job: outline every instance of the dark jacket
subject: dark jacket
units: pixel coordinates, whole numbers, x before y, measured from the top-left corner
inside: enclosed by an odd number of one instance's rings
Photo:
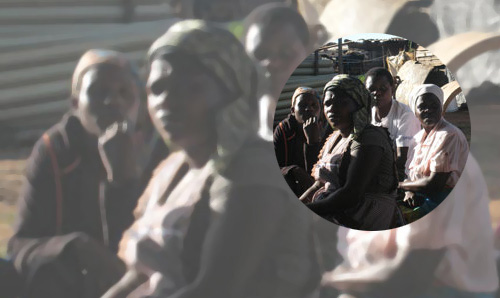
[[[26,177],[18,204],[18,216],[13,235],[9,242],[8,250],[16,268],[25,280],[25,289],[36,284],[48,291],[44,292],[36,287],[25,293],[23,297],[50,295],[71,297],[75,293],[62,291],[60,283],[57,294],[45,288],[43,279],[58,278],[54,275],[65,275],[69,283],[68,288],[74,287],[74,291],[80,290],[74,285],[80,282],[79,275],[84,274],[88,282],[90,274],[106,274],[110,279],[109,283],[120,276],[123,270],[121,262],[115,256],[123,231],[130,226],[134,219],[133,212],[142,189],[139,180],[129,181],[120,185],[111,185],[106,179],[105,171],[97,149],[97,144],[89,145],[86,137],[86,133],[77,117],[67,114],[37,142],[27,164]],[[85,296],[100,295],[96,292]]]
[[[287,118],[280,122],[274,131],[274,136],[273,138],[275,151],[279,166],[282,168],[295,165],[305,170],[310,175],[313,165],[317,162],[320,149],[324,143],[324,139],[320,142],[312,144],[307,144],[306,139],[304,135],[302,126],[297,121],[294,116],[290,114]]]

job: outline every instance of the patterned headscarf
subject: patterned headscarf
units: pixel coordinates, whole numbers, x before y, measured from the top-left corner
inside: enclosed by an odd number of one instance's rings
[[[354,127],[351,136],[354,140],[358,139],[365,127],[371,123],[371,95],[360,80],[354,77],[344,74],[335,76],[335,77],[325,85],[323,93],[323,98],[326,91],[333,89],[340,89],[346,93],[356,104],[358,108],[353,114]]]
[[[110,50],[102,49],[91,49],[84,53],[80,59],[74,71],[72,79],[72,88],[71,95],[75,98],[77,98],[80,91],[81,85],[82,80],[84,75],[92,66],[100,64],[109,64],[114,65],[130,73],[138,87],[140,88],[142,85],[139,79],[137,69],[122,53]]]
[[[202,64],[203,68],[211,72],[220,83],[234,96],[234,100],[226,104],[222,109],[217,111],[217,156],[215,160],[217,168],[221,170],[225,167],[236,152],[250,137],[256,137],[258,128],[258,119],[256,93],[256,82],[257,78],[255,66],[246,53],[240,42],[228,31],[212,23],[199,20],[185,20],[175,24],[162,36],[153,43],[149,50],[148,55],[151,62],[164,54],[176,52],[183,53],[195,57]]]
[[[440,101],[442,106],[443,105],[444,97],[444,93],[442,89],[438,86],[433,84],[421,84],[423,85],[416,86],[412,91],[409,101],[409,106],[413,112],[414,113],[416,112],[416,108],[417,98],[422,95],[428,93],[434,94]]]
[[[308,87],[298,87],[295,91],[292,97],[291,106],[292,107],[296,106],[295,105],[295,101],[298,96],[302,94],[310,94],[320,102],[321,102],[321,99],[318,93],[315,89]]]

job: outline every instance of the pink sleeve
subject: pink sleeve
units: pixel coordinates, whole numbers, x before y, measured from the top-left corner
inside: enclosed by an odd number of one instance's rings
[[[433,156],[430,161],[430,172],[461,172],[467,159],[468,151],[468,147],[466,138],[456,133],[451,134],[445,134],[440,138],[435,140],[435,144],[431,148]]]

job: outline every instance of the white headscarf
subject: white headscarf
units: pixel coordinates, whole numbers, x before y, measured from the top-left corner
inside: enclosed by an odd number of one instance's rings
[[[442,106],[443,105],[444,99],[444,93],[441,88],[436,85],[432,84],[421,84],[423,85],[416,86],[413,90],[409,100],[409,106],[413,112],[414,114],[416,110],[416,106],[417,98],[422,95],[428,93],[434,94],[440,101]]]

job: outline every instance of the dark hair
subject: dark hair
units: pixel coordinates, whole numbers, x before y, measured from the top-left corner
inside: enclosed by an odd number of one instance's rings
[[[394,84],[394,79],[392,75],[386,68],[382,67],[374,67],[367,71],[365,75],[366,78],[370,77],[377,78],[386,77],[388,82],[392,85]]]
[[[310,38],[307,24],[299,12],[282,3],[270,3],[258,7],[249,14],[245,20],[245,32],[244,37],[248,33],[248,29],[255,24],[262,30],[267,30],[272,27],[278,25],[284,25],[289,24],[293,26],[298,36],[305,47],[309,45]]]

